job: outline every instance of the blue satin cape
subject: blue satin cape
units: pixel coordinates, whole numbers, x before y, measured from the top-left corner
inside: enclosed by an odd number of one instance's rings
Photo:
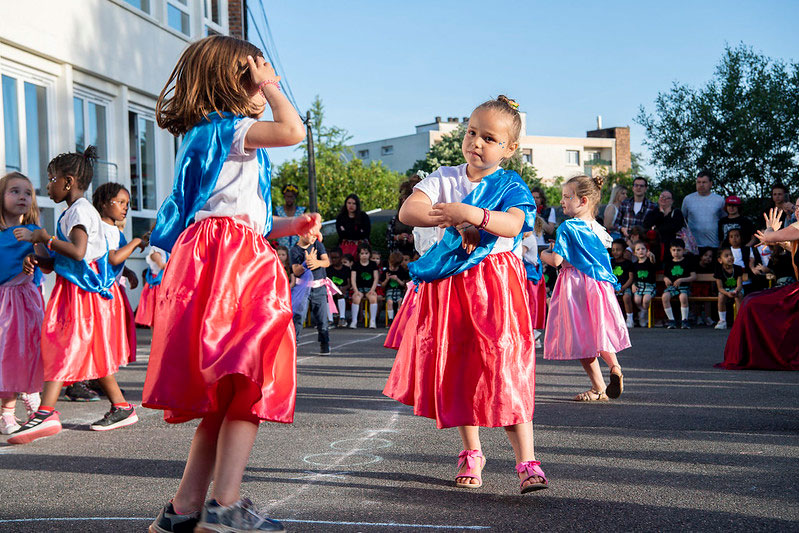
[[[563,222],[558,228],[553,252],[562,256],[564,260],[586,275],[600,281],[605,281],[612,284],[617,291],[621,288],[617,278],[612,271],[609,255],[601,240],[585,221],[576,218],[572,218]]]
[[[157,275],[153,276],[150,268],[148,267],[145,273],[145,280],[147,284],[151,286],[155,286],[160,285],[162,280],[165,269],[161,269]],[[165,251],[165,256],[164,263],[166,264],[169,259],[169,253]]]
[[[26,241],[18,241],[13,234],[14,228],[25,228],[33,231],[41,228],[33,224],[28,224],[9,227],[9,228],[0,232],[0,285],[12,279],[22,272],[22,267],[24,259],[27,255],[34,253],[34,244]],[[37,286],[41,284],[42,274],[38,267],[34,271],[34,282]]]
[[[115,266],[109,263],[109,267],[113,274],[115,281],[123,271],[125,266],[124,260],[121,264]],[[119,248],[124,247],[128,243],[122,231],[120,231],[120,237]]]
[[[95,260],[99,273],[93,270],[85,259],[77,261],[57,253],[51,252],[55,262],[54,269],[56,273],[85,291],[99,293],[104,299],[113,299],[113,295],[109,290],[114,284],[116,276],[113,269],[108,261],[108,251],[104,255]],[[66,211],[60,217],[56,224],[57,236],[60,240],[69,241],[63,233],[60,226],[60,222]]]
[[[542,263],[539,259],[539,263],[536,265],[523,261],[527,279],[533,281],[536,285],[543,276],[543,270]]]
[[[163,203],[158,211],[156,225],[152,232],[150,239],[150,243],[169,252],[179,236],[194,220],[195,215],[207,202],[216,186],[221,169],[231,150],[235,126],[243,118],[234,116],[230,113],[218,114],[214,112],[201,121],[186,134],[177,157],[173,190],[171,194]],[[259,187],[266,205],[265,236],[271,231],[272,221],[271,190],[271,165],[265,149],[257,149],[259,169]]]
[[[409,264],[410,273],[415,282],[428,282],[453,276],[461,273],[478,264],[490,254],[499,237],[482,230],[480,243],[470,255],[462,247],[462,240],[458,231],[451,227],[446,229],[443,238],[435,244],[419,259]],[[514,239],[514,247],[518,246],[522,239],[522,233],[532,231],[536,214],[535,202],[528,187],[514,170],[499,169],[486,177],[460,202],[494,211],[506,212],[513,206],[523,211],[525,219],[521,232]]]

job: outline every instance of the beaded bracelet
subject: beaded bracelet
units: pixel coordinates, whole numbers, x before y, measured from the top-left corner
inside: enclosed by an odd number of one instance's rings
[[[266,96],[263,89],[267,85],[272,85],[279,90],[280,90],[280,86],[278,81],[270,79],[271,80],[266,80],[260,83],[258,87],[259,92],[265,97],[267,97]]]
[[[47,249],[52,251],[52,243],[56,238],[56,236],[54,234],[52,237],[51,235],[46,244]]]
[[[489,223],[490,217],[490,212],[487,208],[482,208],[483,210],[483,219],[481,223],[477,228],[480,229],[484,229],[487,225]]]

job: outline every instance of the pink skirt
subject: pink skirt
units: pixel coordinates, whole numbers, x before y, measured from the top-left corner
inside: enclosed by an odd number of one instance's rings
[[[117,284],[119,288],[120,294],[124,304],[126,327],[125,331],[129,349],[130,356],[127,363],[136,362],[137,343],[135,321],[135,319],[133,311],[126,293],[126,289],[121,285]]]
[[[127,333],[128,324],[124,297],[118,284],[114,283],[109,290],[114,297],[108,301],[97,293],[87,292],[56,274],[56,282],[45,312],[45,317],[42,329],[42,353],[45,381],[73,382],[99,378],[115,374],[121,366],[127,365],[131,358],[130,343]]]
[[[241,375],[251,390],[243,391],[237,386],[240,394],[254,398],[249,409],[256,419],[288,423],[293,421],[296,392],[296,347],[288,280],[276,253],[263,236],[256,233],[251,228],[226,217],[212,217],[193,224],[182,233],[175,244],[163,278],[158,296],[150,359],[143,392],[143,406],[165,410],[164,419],[171,423],[180,423],[222,410],[218,386],[223,377]]]
[[[412,281],[408,281],[406,293],[402,303],[389,329],[386,339],[384,343],[384,347],[389,348],[398,349],[402,340],[404,331],[406,330],[408,323],[416,307],[417,293],[416,286]]]
[[[44,315],[44,304],[41,291],[32,283],[32,276],[19,275],[0,286],[0,396],[7,397],[15,393],[28,393],[41,392],[43,385],[43,369],[41,353],[41,328]]]
[[[537,330],[544,329],[546,322],[546,287],[543,277],[536,283],[529,279],[526,283],[529,302],[531,319],[533,324],[533,328]]]
[[[569,265],[563,267],[559,274],[551,297],[544,341],[544,359],[571,360],[597,357],[600,351],[604,351],[616,353],[631,346],[628,331],[613,288],[610,283],[596,280]]]
[[[472,425],[491,427],[507,426],[532,420],[534,409],[535,365],[533,330],[529,313],[525,271],[519,258],[510,252],[490,255],[479,264],[456,276],[422,284],[416,298],[416,309],[407,324],[406,331],[415,333],[404,335],[383,394],[413,407],[414,414],[435,419],[439,428]]]
[[[160,284],[158,285],[152,286],[145,282],[144,286],[141,293],[135,316],[135,324],[151,327],[152,328],[158,291],[160,290]]]

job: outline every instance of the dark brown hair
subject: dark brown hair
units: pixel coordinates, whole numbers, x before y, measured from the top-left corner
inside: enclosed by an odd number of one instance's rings
[[[183,53],[159,96],[156,106],[156,117],[158,125],[175,135],[184,134],[212,112],[229,112],[235,115],[257,118],[247,90],[251,82],[247,56],[263,56],[262,52],[251,43],[231,37],[218,35],[207,37],[191,44]]]
[[[118,183],[110,182],[102,185],[95,189],[92,195],[92,203],[96,210],[102,215],[104,206],[116,197],[119,192],[123,190],[129,193],[129,191],[122,185]]]
[[[11,172],[0,178],[0,230],[8,229],[5,225],[5,217],[6,215],[4,203],[4,197],[10,182],[16,179],[23,180],[30,184],[32,192],[32,202],[28,212],[22,216],[22,225],[32,224],[39,225],[39,210],[36,199],[36,194],[35,189],[31,181],[24,175],[18,172]]]
[[[504,95],[500,95],[494,100],[490,100],[483,103],[478,106],[475,111],[482,109],[497,111],[506,115],[511,121],[511,127],[509,128],[510,140],[511,143],[518,143],[521,133],[522,122],[520,113],[518,110],[518,105],[515,101]]]
[[[78,152],[63,153],[57,156],[50,161],[47,168],[48,175],[60,177],[72,176],[76,181],[76,185],[80,191],[84,191],[88,189],[93,178],[93,171],[94,165],[97,160],[97,150],[95,146],[89,145],[82,154]]]

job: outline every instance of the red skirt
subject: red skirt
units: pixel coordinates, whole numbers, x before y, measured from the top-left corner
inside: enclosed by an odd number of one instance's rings
[[[193,224],[180,235],[174,247],[159,290],[150,359],[143,394],[143,406],[165,410],[164,419],[171,423],[183,422],[221,410],[219,384],[223,377],[240,374],[245,377],[254,394],[250,409],[256,419],[292,423],[296,393],[296,349],[288,280],[278,257],[265,238],[246,226],[226,217],[212,217]]]
[[[799,282],[782,287],[760,291],[745,297],[726,343],[723,362],[715,365],[720,368],[731,369],[799,370]]]
[[[56,282],[46,309],[42,330],[42,355],[45,381],[73,382],[99,378],[114,374],[131,360],[131,345],[127,333],[128,326],[125,305],[126,299],[116,283],[109,289],[114,298],[108,300],[96,293],[85,291],[57,274]]]
[[[152,286],[145,282],[144,286],[141,293],[135,316],[135,323],[143,326],[152,327],[158,292],[161,284]]]
[[[414,282],[408,282],[405,296],[401,305],[389,329],[386,339],[384,343],[384,347],[389,348],[398,349],[402,340],[404,331],[406,330],[409,321],[416,307],[416,302],[418,293]]]
[[[546,290],[546,286],[543,277],[536,283],[528,279],[526,283],[530,312],[533,328],[537,330],[545,328],[546,320],[546,301],[547,297]]]
[[[128,362],[136,362],[137,343],[134,313],[131,306],[124,287],[117,284],[119,288],[120,294],[124,304],[125,317],[126,323],[126,336],[129,348],[129,357]]]
[[[435,419],[439,428],[472,425],[491,427],[507,426],[532,421],[534,408],[535,368],[534,340],[526,287],[526,275],[520,259],[511,252],[490,255],[479,264],[456,276],[422,284],[417,295],[416,310],[408,322],[407,331],[416,333],[403,337],[383,394],[413,407],[416,415]]]

